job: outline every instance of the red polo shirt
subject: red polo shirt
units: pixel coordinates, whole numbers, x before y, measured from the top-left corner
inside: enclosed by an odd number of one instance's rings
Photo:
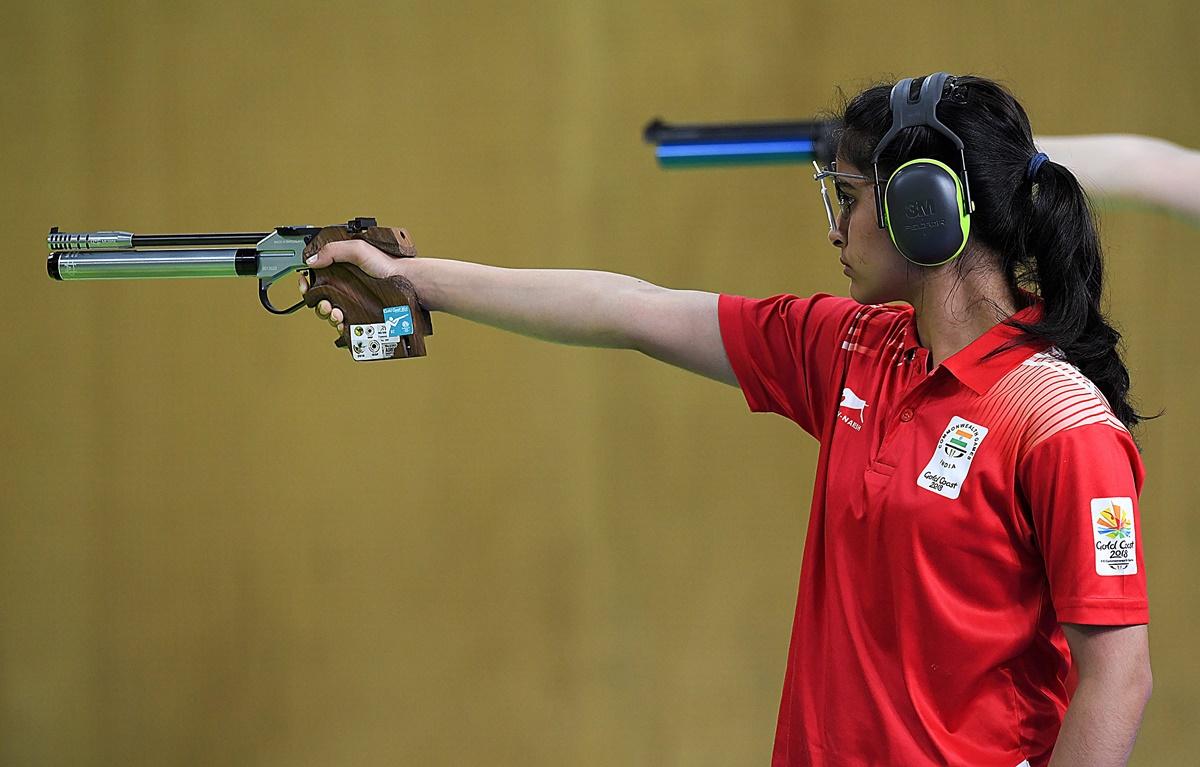
[[[718,314],[726,352],[752,412],[781,413],[821,441],[821,445],[772,765],[853,767],[953,765],[1000,767],[1047,764],[1074,684],[1070,654],[1059,622],[1108,625],[1146,624],[1148,611],[1137,502],[1144,474],[1137,448],[1098,389],[1046,345],[1021,345],[984,359],[1018,334],[1002,323],[929,372],[929,351],[918,345],[912,307],[861,305],[849,299],[820,294],[807,298],[783,295],[761,300],[721,295]],[[1017,315],[1030,320],[1041,308],[1037,303]]]

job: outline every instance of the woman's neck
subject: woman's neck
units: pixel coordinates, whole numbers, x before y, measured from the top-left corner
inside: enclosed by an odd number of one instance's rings
[[[1003,275],[994,269],[980,268],[967,268],[960,279],[958,267],[949,267],[927,276],[910,302],[914,306],[919,344],[930,351],[931,367],[939,364],[977,339],[998,323],[1015,313],[1020,308]],[[984,263],[995,263],[989,259],[980,259]]]

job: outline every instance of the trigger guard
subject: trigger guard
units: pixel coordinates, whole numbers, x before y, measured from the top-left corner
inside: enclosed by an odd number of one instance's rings
[[[260,279],[259,282],[259,296],[260,302],[270,313],[278,315],[284,315],[293,313],[303,307],[307,303],[303,300],[286,309],[278,309],[271,304],[268,294],[268,290],[269,284]]]

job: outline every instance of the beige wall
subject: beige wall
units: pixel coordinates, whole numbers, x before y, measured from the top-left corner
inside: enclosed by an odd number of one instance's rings
[[[423,254],[507,265],[591,268],[630,273],[664,285],[751,294],[844,290],[811,181],[797,167],[661,172],[639,134],[649,117],[689,122],[803,118],[876,77],[946,70],[999,77],[1016,90],[1040,133],[1141,132],[1200,146],[1196,4],[1062,3],[956,4],[954,20],[897,12],[893,3],[660,2],[359,3],[257,2],[205,6],[74,2],[8,3],[0,33],[0,144],[8,273],[0,363],[5,399],[0,487],[0,764],[243,764],[750,765],[769,761],[816,449],[806,435],[779,417],[749,417],[738,392],[627,353],[550,346],[439,315],[427,360],[355,366],[311,316],[271,317],[258,306],[252,281],[51,283],[43,268],[45,230],[244,231],[368,215],[410,228]],[[1197,357],[1191,299],[1200,287],[1200,230],[1153,214],[1115,212],[1104,218],[1113,316],[1125,332],[1136,396],[1167,415],[1142,431],[1149,477],[1143,498],[1156,686],[1134,764],[1186,765],[1200,749],[1196,565]]]

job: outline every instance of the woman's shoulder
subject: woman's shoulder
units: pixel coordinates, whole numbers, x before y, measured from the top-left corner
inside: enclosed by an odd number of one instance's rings
[[[1052,347],[1044,351],[1034,353],[998,383],[996,394],[1010,401],[1018,413],[1022,429],[1021,452],[1026,453],[1044,441],[1066,431],[1095,424],[1107,426],[1127,434],[1127,429],[1114,413],[1103,393],[1074,365],[1069,362],[1058,348]]]
[[[860,304],[855,301],[842,349],[853,352],[862,352],[878,359],[880,363],[893,362],[904,349],[913,345],[916,336],[914,331],[915,317],[913,306],[906,304]]]

